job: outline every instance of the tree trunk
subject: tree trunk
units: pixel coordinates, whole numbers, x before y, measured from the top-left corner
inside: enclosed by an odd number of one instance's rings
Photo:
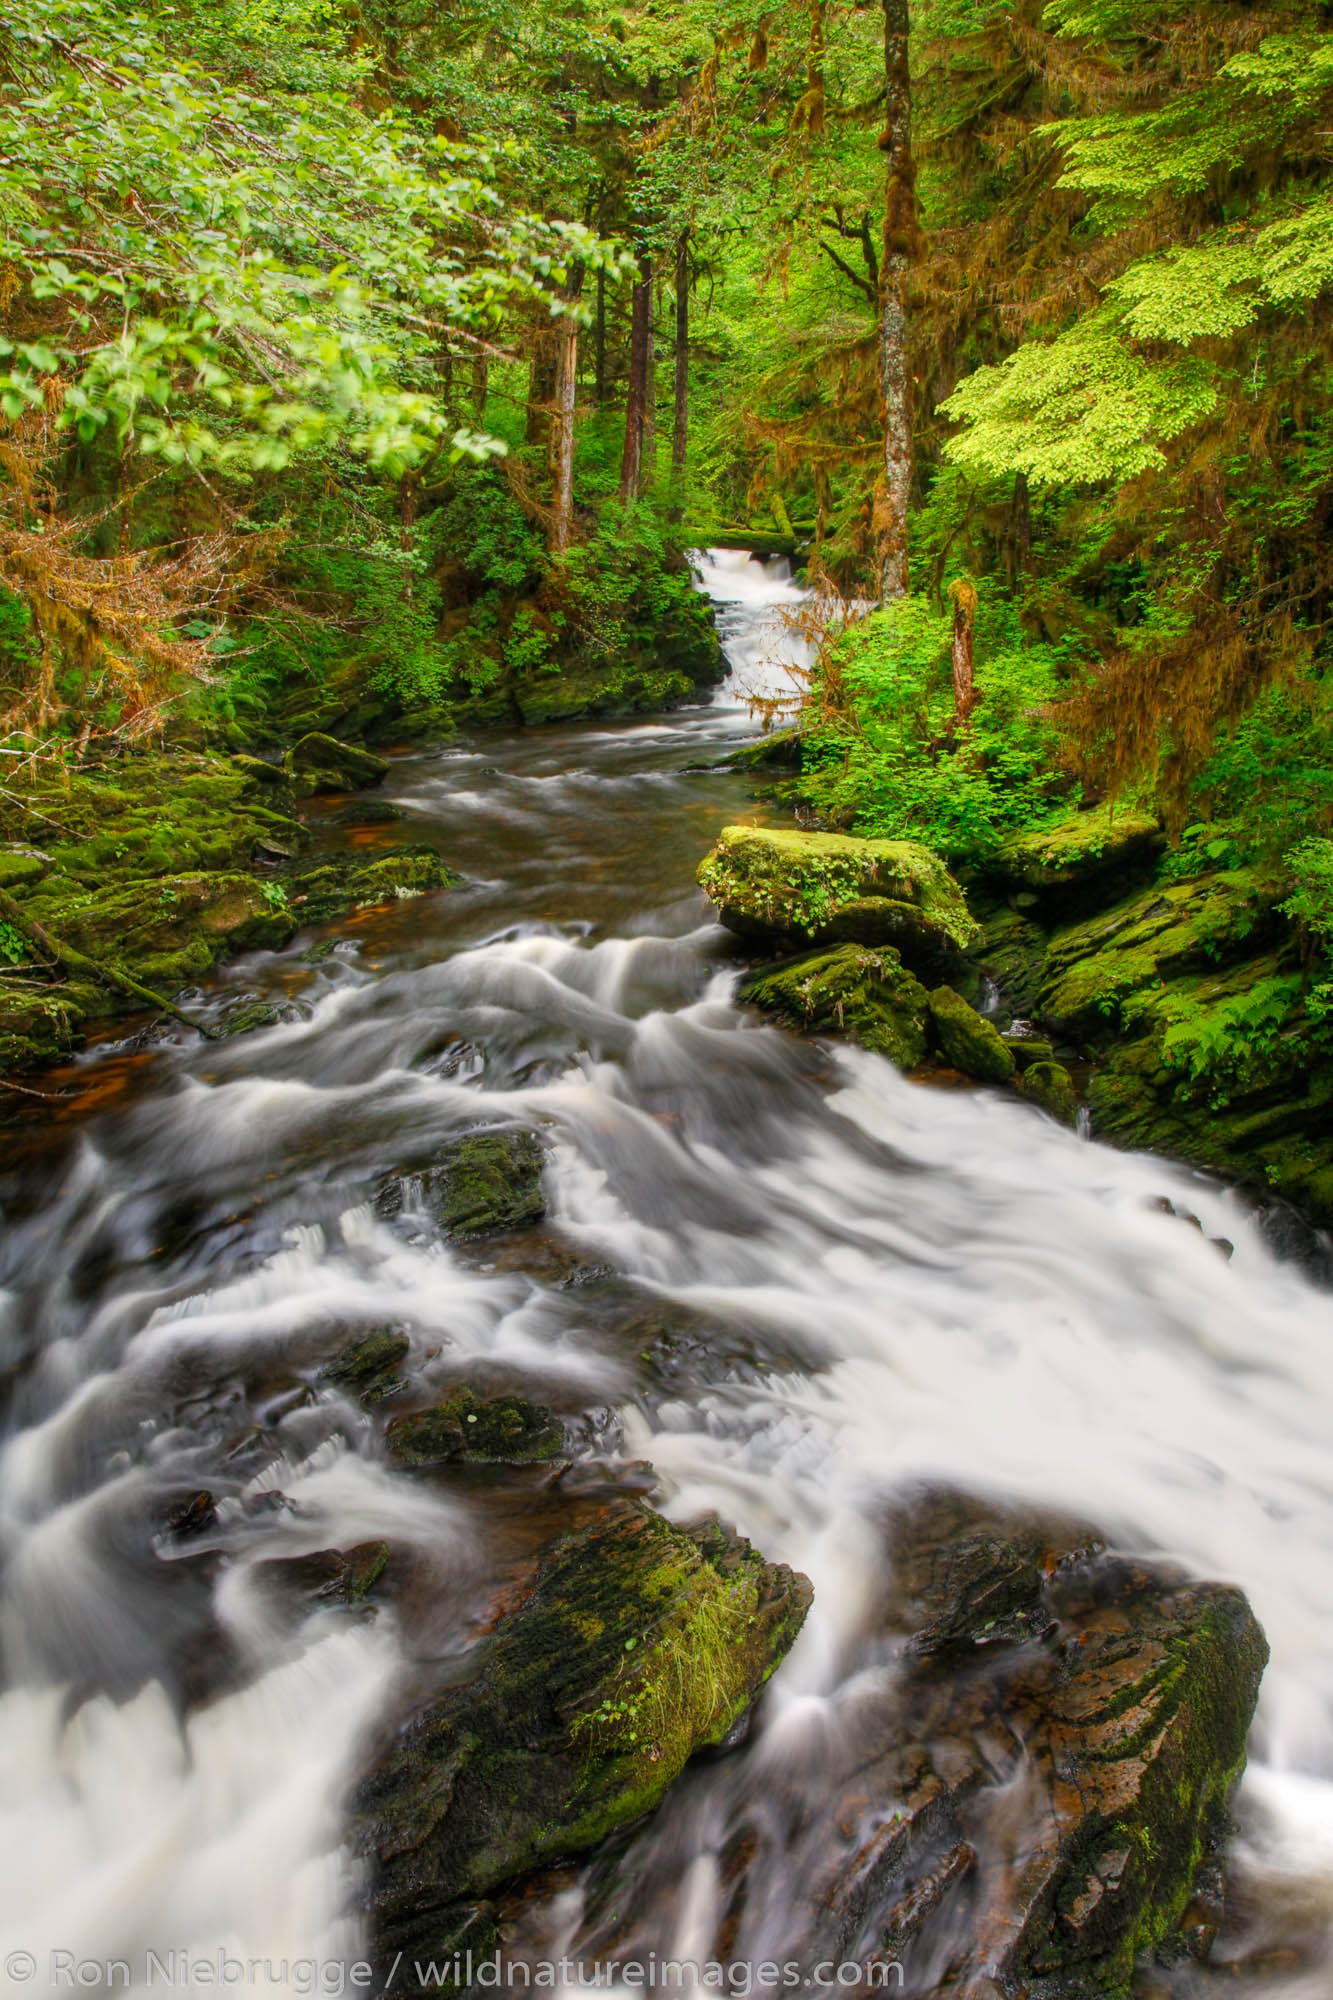
[[[957,579],[949,590],[954,608],[952,650],[952,668],[955,699],[955,721],[960,734],[967,729],[975,702],[974,677],[974,628],[978,597],[975,587],[964,579]]]
[[[596,305],[594,333],[594,399],[598,409],[604,405],[606,398],[606,306],[605,271],[599,267],[597,274]]]
[[[907,351],[907,298],[909,269],[917,254],[918,238],[911,140],[911,107],[908,0],[885,0],[886,127],[880,143],[886,157],[886,201],[881,286],[881,388],[884,411],[884,471],[875,496],[875,539],[881,603],[888,604],[904,596],[908,587],[907,519],[912,473],[911,385]]]
[[[549,547],[554,554],[568,548],[572,539],[574,515],[574,426],[577,390],[578,358],[578,323],[572,310],[582,292],[584,272],[581,264],[572,273],[567,293],[571,310],[568,317],[558,323],[554,333],[558,343],[557,383],[551,449],[553,495]]]
[[[553,331],[546,326],[536,332],[530,367],[530,378],[525,427],[525,445],[550,444],[551,418],[557,378],[557,357]]]
[[[644,438],[640,469],[639,494],[644,493],[653,481],[656,465],[657,410],[656,353],[656,281],[650,270],[647,292],[647,330],[644,405]]]
[[[471,366],[471,408],[474,421],[480,424],[484,418],[489,389],[489,362],[486,354],[479,352],[473,355]]]
[[[623,505],[630,505],[642,493],[645,428],[651,335],[652,261],[646,256],[641,263],[641,275],[634,285],[632,297],[631,343],[624,446],[618,494]]]
[[[687,227],[678,235],[676,251],[675,351],[674,360],[674,411],[672,453],[673,478],[678,485],[683,485],[688,449],[689,327],[688,254],[689,231]]]

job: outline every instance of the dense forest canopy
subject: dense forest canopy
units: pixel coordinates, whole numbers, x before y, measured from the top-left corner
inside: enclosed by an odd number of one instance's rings
[[[294,686],[354,672],[439,720],[513,712],[515,690],[569,678],[651,704],[683,690],[654,634],[686,616],[680,546],[726,529],[788,540],[819,592],[828,633],[802,721],[824,811],[863,830],[912,830],[964,854],[1082,798],[1149,801],[1185,839],[1285,856],[1319,926],[1333,788],[1328,745],[1332,35],[1320,1],[892,0],[883,5],[412,0],[45,0],[0,10],[1,645],[10,750],[84,754],[164,726],[251,740]]]

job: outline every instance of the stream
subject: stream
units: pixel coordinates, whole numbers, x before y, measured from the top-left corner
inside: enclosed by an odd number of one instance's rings
[[[329,809],[328,844],[434,839],[466,886],[356,917],[323,952],[308,937],[225,968],[204,1005],[254,992],[282,1009],[279,1025],[226,1042],[102,1043],[61,1079],[73,1095],[48,1119],[9,1130],[1,1163],[0,1360],[10,1383],[0,1469],[4,1691],[0,1698],[0,1956],[7,1993],[58,1991],[52,1964],[128,1961],[137,1991],[213,1992],[209,1955],[273,1963],[246,1992],[334,1991],[292,1971],[359,1959],[358,1871],[344,1843],[344,1797],[375,1726],[415,1684],[474,1644],[499,1580],[558,1526],[559,1494],[533,1480],[413,1479],[387,1464],[374,1422],[317,1372],[352,1337],[391,1325],[409,1334],[414,1382],[501,1381],[559,1408],[587,1468],[633,1468],[673,1519],[716,1509],[765,1553],[812,1578],[815,1605],[743,1751],[696,1767],[620,1861],[630,1899],[645,1881],[639,1949],[707,1957],[719,1920],[719,1853],[775,1760],[818,1780],[817,1744],[851,1702],[885,1565],[885,1503],[922,1478],[1079,1513],[1128,1547],[1243,1586],[1272,1644],[1231,1856],[1244,1911],[1197,1989],[1325,2000],[1333,1984],[1333,1322],[1327,1291],[1271,1249],[1247,1202],[1186,1169],[1090,1144],[1010,1097],[913,1085],[873,1054],[800,1042],[735,1006],[740,967],[693,879],[722,823],[761,814],[746,778],[707,767],[755,730],[746,697],[778,694],[804,643],[783,621],[800,597],[778,566],[715,553],[701,563],[733,671],[712,705],[656,719],[459,739],[395,759],[382,794],[404,817],[382,825]],[[507,1244],[457,1249],[376,1211],[377,1180],[419,1167],[468,1127],[507,1121],[544,1133],[549,1223]],[[377,1539],[403,1551],[409,1586],[374,1618],[318,1609],[294,1625],[264,1583],[269,1561]],[[733,1957],[781,1958],[788,1856],[774,1837]],[[589,1921],[576,1875],[528,1923],[554,1953]],[[171,1510],[206,1488],[217,1516],[188,1541],[165,1532]],[[151,1952],[187,1968],[173,1986],[143,1970]]]

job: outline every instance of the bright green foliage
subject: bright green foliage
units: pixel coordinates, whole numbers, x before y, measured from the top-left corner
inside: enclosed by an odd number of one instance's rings
[[[1061,781],[1056,766],[1058,737],[1041,711],[1060,693],[1061,649],[1025,640],[1006,608],[983,605],[978,619],[976,684],[980,697],[967,734],[954,730],[949,615],[916,596],[851,628],[833,646],[824,679],[835,681],[857,725],[853,731],[838,717],[809,731],[804,789],[831,815],[862,833],[924,840],[952,857],[973,857],[987,854],[1011,830],[1034,826],[1056,813],[1069,781]]]

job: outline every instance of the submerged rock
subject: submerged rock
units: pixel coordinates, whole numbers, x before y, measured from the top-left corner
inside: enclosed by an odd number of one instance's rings
[[[564,1445],[564,1429],[550,1411],[514,1395],[481,1400],[465,1385],[435,1407],[396,1418],[389,1424],[384,1441],[391,1457],[400,1465],[416,1468],[452,1463],[475,1464],[518,1464],[543,1462],[557,1455]]]
[[[794,945],[848,942],[896,947],[908,961],[948,956],[967,949],[980,935],[959,887],[938,855],[914,841],[863,840],[845,835],[730,826],[700,867],[699,882],[717,906],[721,922],[744,939]]]
[[[810,1032],[845,1034],[850,1040],[883,1055],[906,1071],[922,1062],[926,1048],[927,993],[919,981],[903,968],[898,952],[888,948],[877,951],[849,944],[761,973],[742,989],[740,998],[783,1019],[793,1027]]]
[[[958,993],[942,985],[929,995],[930,1018],[946,1062],[979,1082],[1001,1085],[1011,1082],[1015,1073],[1015,1056],[992,1023],[979,1014]]]
[[[515,1230],[542,1221],[546,1211],[541,1181],[545,1158],[540,1140],[531,1132],[507,1131],[472,1133],[448,1146],[421,1174],[388,1177],[381,1185],[377,1201],[378,1212],[390,1218],[405,1212],[420,1211],[432,1217],[446,1233],[461,1240]]]
[[[475,1899],[539,1864],[578,1855],[654,1808],[694,1751],[724,1742],[791,1644],[810,1605],[810,1584],[784,1567],[769,1565],[740,1538],[713,1521],[691,1532],[673,1526],[641,1505],[618,1500],[544,1551],[527,1588],[479,1648],[468,1683],[448,1689],[414,1721],[363,1784],[356,1805],[357,1843],[369,1860],[371,1945],[382,1965],[449,1952],[465,1927],[487,1933]],[[404,1970],[392,1991],[415,1990]]]

